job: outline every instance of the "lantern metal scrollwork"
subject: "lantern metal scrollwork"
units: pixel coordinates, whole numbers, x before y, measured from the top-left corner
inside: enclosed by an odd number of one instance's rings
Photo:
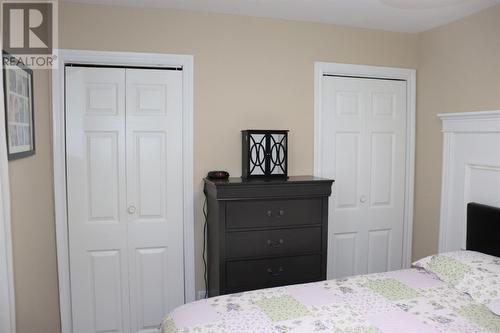
[[[287,158],[288,136],[288,130],[244,130],[242,133],[242,177],[247,178],[279,177],[283,178],[287,178]]]

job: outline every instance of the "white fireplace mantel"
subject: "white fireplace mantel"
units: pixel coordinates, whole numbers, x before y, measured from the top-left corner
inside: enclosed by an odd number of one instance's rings
[[[439,243],[439,252],[453,251],[465,248],[466,240],[466,207],[468,202],[475,202],[500,207],[500,110],[475,112],[438,114],[442,121],[443,143],[443,159],[441,209]]]

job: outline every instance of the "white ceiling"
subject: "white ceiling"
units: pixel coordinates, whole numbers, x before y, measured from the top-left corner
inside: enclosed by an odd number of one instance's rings
[[[500,4],[500,0],[63,0],[70,2],[161,8],[169,8],[235,14],[250,16],[328,23],[350,26],[405,32],[421,32],[456,20],[496,4]]]

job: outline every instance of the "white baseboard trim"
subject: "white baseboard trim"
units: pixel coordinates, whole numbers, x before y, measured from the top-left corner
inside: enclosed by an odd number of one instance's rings
[[[199,290],[197,291],[196,300],[205,299],[206,291],[204,290]]]

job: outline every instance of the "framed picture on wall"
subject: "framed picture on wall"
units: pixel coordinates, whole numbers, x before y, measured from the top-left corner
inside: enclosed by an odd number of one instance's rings
[[[11,160],[29,156],[35,154],[35,140],[33,96],[33,71],[22,64],[17,65],[19,66],[13,67],[3,68],[3,82],[4,92],[5,112],[8,159]],[[9,56],[4,53],[4,57]]]

